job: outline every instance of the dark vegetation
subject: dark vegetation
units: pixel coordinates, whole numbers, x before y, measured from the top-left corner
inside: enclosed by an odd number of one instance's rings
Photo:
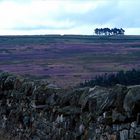
[[[120,29],[116,28],[111,29],[107,28],[97,28],[94,30],[96,35],[124,35],[125,30],[121,28]]]
[[[104,75],[95,76],[95,78],[91,80],[85,81],[85,82],[80,84],[81,87],[83,87],[87,86],[92,87],[96,85],[108,87],[109,86],[115,86],[116,84],[120,84],[128,86],[131,85],[139,85],[140,83],[140,70],[139,70],[131,69],[133,70],[124,71],[122,70],[116,73],[106,74],[108,73],[102,74]]]

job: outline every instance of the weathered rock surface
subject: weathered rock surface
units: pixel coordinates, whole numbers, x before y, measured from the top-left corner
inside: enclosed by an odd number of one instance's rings
[[[124,104],[123,106],[129,117],[130,116],[131,118],[131,115],[134,115],[140,112],[140,85],[136,85],[138,86],[134,86],[130,87],[128,92],[126,96],[125,95]]]
[[[77,88],[64,90],[52,85],[51,86],[45,81],[30,81],[19,76],[12,75],[8,73],[1,73],[0,76],[0,140],[56,140],[119,140],[140,139],[140,85],[135,86],[127,87],[121,85],[117,85],[111,88],[107,88],[96,86],[92,88]]]

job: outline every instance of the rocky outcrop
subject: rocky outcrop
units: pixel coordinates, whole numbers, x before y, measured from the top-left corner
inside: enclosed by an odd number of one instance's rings
[[[129,90],[126,96],[125,97],[124,102],[124,106],[123,106],[129,117],[130,116],[131,118],[131,115],[134,115],[140,112],[140,85],[135,86],[129,87]]]
[[[128,87],[120,85],[117,85],[111,88],[108,88],[96,86],[92,88],[84,88],[64,89],[58,88],[55,86],[51,86],[45,81],[34,81],[25,79],[19,76],[12,75],[8,73],[1,73],[0,76],[0,139],[13,140],[119,140],[140,139],[140,85]]]

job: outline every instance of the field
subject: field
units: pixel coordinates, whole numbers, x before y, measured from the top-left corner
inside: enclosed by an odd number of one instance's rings
[[[98,74],[114,72],[121,70],[126,70],[134,68],[140,68],[140,36],[86,36],[76,35],[78,36],[70,35],[63,35],[65,36],[57,35],[46,35],[42,36],[0,36],[0,71],[6,71],[27,76],[31,76],[33,78],[40,78],[44,79],[47,78],[49,82],[65,87],[69,86],[73,86],[85,80],[91,79],[93,77]]]

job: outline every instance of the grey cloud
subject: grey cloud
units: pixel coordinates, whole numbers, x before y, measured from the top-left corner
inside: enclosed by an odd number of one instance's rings
[[[35,30],[55,30],[66,29],[70,29],[74,27],[76,26],[68,25],[70,26],[61,27],[57,26],[59,27],[55,26],[52,26],[48,25],[50,26],[46,25],[38,25],[26,26],[28,25],[25,26],[24,24],[13,28],[11,29],[13,30],[22,30],[20,31],[25,30],[30,30],[28,31]]]
[[[109,24],[113,26],[117,26],[127,28],[136,28],[140,27],[139,9],[140,1],[135,0],[137,1],[124,0],[125,1],[119,0],[115,1],[115,0],[113,1],[108,1],[104,4],[98,5],[98,7],[96,9],[92,9],[89,11],[85,13],[78,14],[72,13],[64,13],[60,15],[56,16],[57,20],[61,20],[68,19],[71,21],[74,21],[77,26],[80,25],[85,25],[85,24],[89,25],[93,24],[94,25],[100,25]]]

